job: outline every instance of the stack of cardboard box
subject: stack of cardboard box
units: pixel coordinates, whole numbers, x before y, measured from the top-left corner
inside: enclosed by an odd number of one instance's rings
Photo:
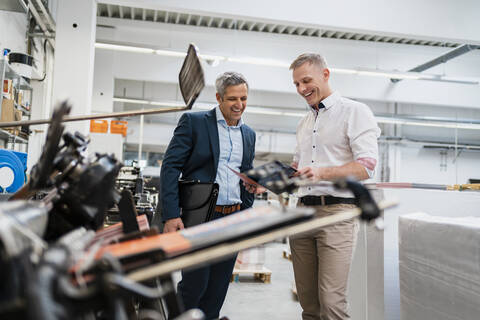
[[[20,105],[24,104],[23,98],[23,94],[20,90],[16,90],[13,84],[13,80],[5,79],[3,83],[1,111],[0,122],[7,122],[18,121],[22,120],[22,111],[16,108],[15,104]],[[5,130],[11,132],[12,134],[19,135],[20,133],[20,127],[13,127],[9,128],[5,128]],[[17,99],[17,102],[14,100]]]
[[[22,120],[22,111],[15,108],[15,104],[13,99],[2,99],[0,122],[7,122],[18,121]],[[3,128],[6,130],[16,135],[19,135],[20,131],[20,127],[11,127],[9,128]]]

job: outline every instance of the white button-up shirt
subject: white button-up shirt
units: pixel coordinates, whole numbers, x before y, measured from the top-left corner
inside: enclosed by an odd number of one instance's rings
[[[293,161],[298,163],[298,168],[309,167],[325,167],[340,166],[355,161],[363,163],[370,175],[372,173],[378,158],[378,148],[377,139],[380,135],[380,131],[373,114],[368,105],[342,97],[338,92],[334,92],[321,102],[326,106],[318,111],[312,109],[300,122],[297,128],[297,146]],[[299,197],[307,195],[329,195],[339,197],[353,197],[350,192],[336,190],[332,187],[301,187],[298,192]]]

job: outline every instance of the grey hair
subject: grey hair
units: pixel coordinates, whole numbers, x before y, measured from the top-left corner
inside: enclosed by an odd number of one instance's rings
[[[249,86],[247,81],[243,75],[239,73],[235,72],[225,72],[217,77],[216,82],[215,80],[215,85],[217,93],[223,98],[224,95],[227,87],[232,86],[234,86],[242,84],[246,84],[248,90]]]
[[[290,70],[294,70],[299,67],[306,63],[314,64],[321,67],[323,69],[328,68],[326,60],[322,55],[313,53],[304,53],[297,57],[291,64],[289,68]]]

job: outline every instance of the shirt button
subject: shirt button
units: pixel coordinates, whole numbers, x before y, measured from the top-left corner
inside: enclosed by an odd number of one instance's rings
[[[308,187],[308,190],[311,190],[311,187]]]
[[[314,163],[314,160],[310,161],[313,163]]]
[[[314,133],[316,133],[316,130],[313,130]]]
[[[312,147],[315,148],[315,146]]]

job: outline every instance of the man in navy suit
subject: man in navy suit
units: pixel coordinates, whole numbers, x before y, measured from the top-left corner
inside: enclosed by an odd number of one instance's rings
[[[255,132],[243,122],[241,117],[246,107],[248,92],[248,83],[240,73],[227,72],[220,75],[215,82],[218,107],[204,112],[184,113],[180,119],[165,154],[161,170],[161,194],[162,218],[165,223],[163,232],[174,232],[184,228],[180,215],[178,184],[180,173],[183,180],[198,180],[204,182],[216,182],[220,185],[214,219],[217,219],[252,206],[255,193],[264,192],[252,186],[242,184],[240,180],[228,167],[242,172],[252,168],[255,150]],[[189,272],[182,271],[182,279],[178,285],[178,293],[182,298],[186,309],[199,308],[205,313],[207,319],[216,319],[224,302],[236,258],[236,256]]]

